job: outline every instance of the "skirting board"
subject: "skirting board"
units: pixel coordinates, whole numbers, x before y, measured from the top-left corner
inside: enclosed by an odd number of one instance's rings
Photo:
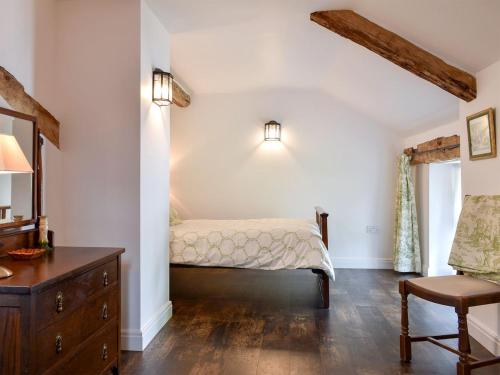
[[[355,269],[393,269],[393,264],[392,259],[384,258],[372,258],[350,257],[333,257],[332,261],[334,268]]]
[[[496,356],[500,356],[500,338],[497,334],[474,317],[468,314],[468,326],[470,335],[488,350]]]
[[[134,329],[122,329],[121,334],[121,349],[128,351],[143,351],[172,316],[172,305],[171,301],[167,301],[157,312],[140,330]]]

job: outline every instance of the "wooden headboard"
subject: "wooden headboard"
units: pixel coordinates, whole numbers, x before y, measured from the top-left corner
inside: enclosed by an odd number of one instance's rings
[[[319,227],[320,232],[322,236],[322,240],[328,250],[328,218],[329,214],[322,208],[318,206],[316,208],[315,206],[316,216],[316,221]]]

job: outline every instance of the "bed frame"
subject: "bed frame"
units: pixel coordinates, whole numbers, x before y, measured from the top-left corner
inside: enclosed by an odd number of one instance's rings
[[[329,278],[325,271],[318,269],[312,269],[312,272],[318,276],[318,283],[320,290],[322,301],[322,308],[328,309],[330,304],[329,295]],[[320,207],[315,207],[316,215],[316,221],[318,225],[322,238],[322,240],[328,250],[328,218],[329,214],[325,210]],[[226,268],[224,267],[211,267],[191,265],[179,264],[172,264],[171,262],[170,266],[174,268]]]
[[[316,269],[312,272],[318,275],[318,282],[321,294],[323,305],[322,307],[328,309],[330,304],[329,293],[329,278],[325,271]],[[329,214],[320,206],[315,207],[316,215],[316,221],[318,225],[322,238],[322,240],[326,248],[328,249],[328,218]]]

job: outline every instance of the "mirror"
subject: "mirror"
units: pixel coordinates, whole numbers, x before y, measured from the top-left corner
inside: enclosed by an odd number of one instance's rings
[[[36,203],[35,198],[36,182],[38,133],[36,123],[36,118],[4,108],[0,108],[0,228],[9,227],[19,227],[35,223],[36,215]]]

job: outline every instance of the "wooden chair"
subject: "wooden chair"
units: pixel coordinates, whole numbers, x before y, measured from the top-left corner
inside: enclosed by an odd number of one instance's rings
[[[411,347],[412,342],[427,341],[458,355],[457,370],[457,375],[470,375],[473,369],[500,363],[500,356],[483,360],[477,358],[471,354],[467,322],[467,316],[470,307],[496,303],[500,303],[500,285],[494,282],[484,280],[463,274],[464,270],[469,274],[498,280],[498,275],[500,271],[496,265],[500,256],[496,242],[498,238],[498,222],[500,222],[500,196],[478,196],[474,197],[466,196],[450,256],[449,264],[458,270],[458,275],[431,277],[424,277],[399,281],[399,291],[401,295],[401,316],[400,359],[405,362],[410,362],[412,358]],[[435,303],[454,307],[458,320],[458,333],[433,336],[409,336],[408,298],[410,294]],[[440,340],[458,338],[458,350],[442,343]],[[481,230],[479,241],[476,232],[473,242],[469,239],[476,227]]]
[[[411,342],[428,341],[459,356],[459,360],[457,364],[457,375],[469,375],[472,369],[500,363],[500,356],[491,359],[481,360],[471,355],[467,323],[467,315],[470,307],[495,303],[500,303],[500,285],[491,282],[485,281],[462,275],[455,276],[425,277],[400,281],[399,288],[401,295],[401,320],[400,353],[401,361],[410,362],[412,357],[411,348]],[[412,294],[423,299],[440,304],[454,307],[458,320],[458,333],[435,336],[409,336],[408,299],[408,294]],[[438,340],[459,338],[458,350],[444,344]]]

